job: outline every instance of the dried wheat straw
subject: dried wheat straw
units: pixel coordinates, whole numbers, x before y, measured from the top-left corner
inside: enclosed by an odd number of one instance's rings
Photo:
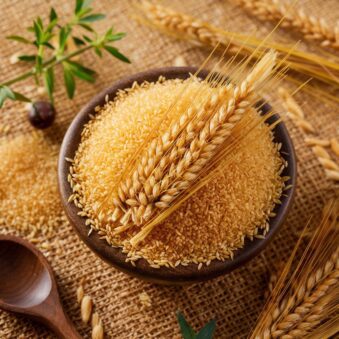
[[[252,14],[264,21],[279,21],[283,18],[281,26],[299,30],[307,40],[319,41],[321,46],[329,46],[336,49],[339,49],[339,21],[334,28],[328,24],[324,18],[319,19],[313,16],[306,15],[304,11],[296,9],[291,3],[287,3],[279,0],[234,0],[245,8]]]

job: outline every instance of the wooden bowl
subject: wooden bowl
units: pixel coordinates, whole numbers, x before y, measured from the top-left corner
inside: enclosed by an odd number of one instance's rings
[[[195,282],[210,279],[229,272],[241,266],[249,260],[253,258],[266,247],[283,223],[292,204],[296,185],[296,160],[293,143],[283,122],[279,123],[274,129],[275,141],[282,143],[281,153],[288,162],[288,167],[284,169],[283,175],[291,178],[286,185],[292,184],[292,188],[285,192],[281,199],[282,204],[275,207],[276,216],[269,220],[270,229],[264,239],[246,240],[244,247],[236,251],[233,260],[220,261],[215,259],[209,266],[203,265],[199,271],[196,264],[171,268],[162,267],[157,269],[152,267],[143,259],[138,260],[135,267],[125,261],[126,257],[119,248],[114,248],[108,245],[105,240],[100,239],[97,233],[93,232],[89,238],[88,234],[89,229],[85,224],[85,218],[78,216],[79,209],[74,204],[67,201],[72,192],[67,179],[69,171],[69,164],[64,158],[73,158],[81,140],[81,132],[84,126],[89,120],[89,114],[95,115],[95,107],[104,104],[106,95],[113,99],[117,90],[131,87],[134,81],[140,83],[146,80],[150,82],[157,81],[160,75],[168,79],[173,79],[177,78],[184,79],[188,78],[190,73],[196,73],[197,67],[169,67],[151,70],[129,76],[118,81],[94,97],[77,115],[71,124],[65,136],[61,147],[58,166],[58,179],[61,198],[67,217],[82,240],[101,258],[121,271],[146,280],[159,283],[173,284]],[[203,70],[198,74],[202,78],[206,77],[208,71]],[[275,114],[267,122],[272,123],[279,118]],[[266,104],[262,109],[264,114],[269,110],[270,106]]]

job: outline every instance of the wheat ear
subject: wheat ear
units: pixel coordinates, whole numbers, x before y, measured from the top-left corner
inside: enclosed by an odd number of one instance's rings
[[[234,0],[260,19],[266,21],[278,21],[284,18],[280,26],[296,29],[300,31],[306,39],[319,41],[321,46],[331,46],[332,48],[339,49],[339,25],[338,22],[334,29],[332,29],[323,18],[319,19],[313,16],[307,16],[304,11],[295,9],[295,8],[283,1],[277,0]]]
[[[225,105],[221,105],[218,109],[212,110],[211,118],[204,122],[200,131],[194,131],[195,135],[192,141],[187,146],[181,141],[186,140],[185,136],[179,137],[174,144],[174,154],[180,158],[178,162],[169,165],[166,171],[158,171],[156,167],[154,172],[159,174],[159,176],[152,175],[143,187],[144,189],[137,195],[138,199],[134,199],[133,203],[133,207],[129,208],[120,221],[124,225],[118,231],[123,231],[132,226],[129,223],[134,214],[143,214],[142,220],[145,222],[151,218],[154,214],[154,209],[164,209],[168,208],[175,198],[189,187],[191,183],[195,181],[208,161],[212,159],[218,148],[230,135],[233,128],[241,119],[251,105],[251,95],[271,74],[275,65],[276,59],[276,53],[272,51],[268,52],[239,86],[228,85],[227,92],[231,89],[231,97],[226,101]],[[141,231],[135,237],[131,239],[131,243],[135,245],[147,235]],[[184,133],[191,132],[184,129]]]
[[[329,289],[336,285],[339,280],[339,248],[338,248],[324,266],[320,268],[315,272],[311,274],[304,284],[297,288],[296,292],[284,303],[284,306],[277,309],[273,312],[274,318],[277,319],[270,327],[270,331],[273,337],[281,336],[287,332],[291,335],[294,333],[294,328],[298,331],[305,329],[306,324],[309,329],[316,326],[321,318],[321,314],[317,312],[322,308],[319,308],[319,301],[325,296]],[[330,301],[328,299],[326,303],[322,300],[322,307],[326,306]],[[310,318],[313,321],[310,323]]]
[[[327,324],[331,327],[331,319],[339,301],[338,285],[339,277],[339,249],[338,242],[339,238],[338,227],[339,200],[335,198],[325,204],[321,223],[315,228],[309,244],[298,261],[296,262],[297,266],[292,265],[305,233],[302,233],[290,257],[282,271],[270,298],[250,338],[284,338],[288,339],[297,337],[301,334],[308,335],[313,331],[319,329],[320,324]]]

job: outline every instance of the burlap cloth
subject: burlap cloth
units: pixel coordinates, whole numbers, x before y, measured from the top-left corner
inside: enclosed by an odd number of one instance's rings
[[[285,225],[269,247],[245,266],[225,276],[209,282],[183,287],[166,287],[149,284],[123,274],[98,259],[76,236],[70,225],[61,226],[50,239],[40,238],[51,244],[51,249],[45,251],[56,275],[62,300],[71,319],[84,337],[90,337],[90,327],[81,324],[79,307],[76,301],[76,289],[84,276],[87,281],[85,291],[93,297],[96,308],[103,320],[107,336],[114,338],[171,338],[179,335],[175,314],[177,310],[183,311],[188,321],[197,329],[213,317],[217,320],[216,338],[246,337],[263,307],[268,275],[276,263],[287,258],[300,230],[311,215],[318,216],[323,205],[333,192],[334,183],[326,179],[323,169],[309,147],[305,145],[304,134],[287,119],[288,127],[295,144],[298,160],[298,187],[294,206]],[[95,86],[79,82],[76,97],[73,101],[67,99],[60,79],[56,95],[57,121],[47,133],[59,143],[67,127],[80,108],[96,93],[125,75],[155,67],[170,66],[177,55],[183,56],[190,65],[200,65],[206,56],[207,52],[186,42],[176,41],[153,30],[140,26],[129,17],[131,1],[96,0],[93,4],[97,11],[107,14],[108,19],[96,25],[101,32],[111,23],[120,31],[127,31],[128,37],[118,44],[122,51],[132,59],[132,65],[124,64],[108,56],[100,59],[90,52],[82,56],[82,60],[98,71],[99,75]],[[57,10],[60,17],[70,15],[75,4],[68,0],[1,0],[0,5],[0,31],[1,39],[0,52],[1,60],[0,67],[1,81],[18,74],[23,66],[9,64],[9,57],[18,50],[18,44],[5,40],[6,35],[21,33],[38,14],[45,18],[52,4]],[[263,24],[226,0],[184,1],[166,1],[165,4],[230,30],[250,33],[256,28],[260,34],[265,34],[273,25]],[[338,107],[325,105],[304,94],[296,96],[302,104],[308,119],[316,127],[320,137],[332,137],[338,134]],[[0,310],[0,338],[15,338],[21,334],[26,338],[43,338],[52,336],[43,326]],[[0,122],[11,127],[10,134],[16,135],[32,130],[26,118],[23,104],[9,103],[1,111]],[[327,18],[331,24],[339,17],[339,5],[337,0],[315,0],[297,4],[310,13]],[[139,294],[144,291],[148,293],[152,301],[152,307],[144,310],[140,309]],[[34,89],[25,86],[34,82],[28,81],[15,87],[28,95],[34,95]],[[279,34],[291,42],[296,41],[300,36],[279,29]],[[0,233],[17,233],[13,231],[2,228]]]

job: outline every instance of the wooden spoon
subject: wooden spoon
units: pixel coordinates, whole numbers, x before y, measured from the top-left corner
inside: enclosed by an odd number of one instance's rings
[[[59,337],[68,339],[81,338],[63,309],[57,289],[56,282],[51,268],[43,254],[39,251],[30,243],[18,237],[0,235],[0,308],[5,310],[23,314],[42,322],[53,330]]]

